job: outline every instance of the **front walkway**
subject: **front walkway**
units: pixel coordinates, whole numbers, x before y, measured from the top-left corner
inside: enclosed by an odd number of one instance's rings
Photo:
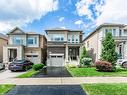
[[[12,78],[13,78],[24,73],[27,73],[25,71],[19,72],[12,72],[9,70],[3,70],[5,71],[1,71],[0,74],[0,81],[5,79]]]
[[[9,84],[24,85],[79,85],[85,83],[127,83],[127,77],[60,77],[62,78],[58,77],[54,77],[56,78],[51,77],[49,78],[13,78],[7,79],[0,81],[0,84]]]

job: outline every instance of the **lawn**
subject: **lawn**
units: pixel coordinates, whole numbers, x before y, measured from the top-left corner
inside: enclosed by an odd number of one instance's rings
[[[29,78],[36,74],[37,74],[41,71],[36,71],[32,69],[31,70],[25,73],[18,76],[16,77],[19,78]]]
[[[71,74],[73,76],[77,77],[90,76],[88,77],[95,76],[114,76],[112,77],[119,76],[123,76],[121,77],[127,76],[127,69],[120,68],[118,69],[114,72],[100,72],[96,71],[96,68],[68,68],[68,70]]]
[[[82,86],[84,90],[85,90],[88,95],[127,95],[127,83],[125,84],[114,84],[116,83],[112,84],[114,83],[110,84],[104,84],[100,83],[102,84],[83,84]]]
[[[15,85],[7,84],[3,84],[5,85],[0,85],[0,95],[4,95],[8,92],[14,87],[15,87]]]

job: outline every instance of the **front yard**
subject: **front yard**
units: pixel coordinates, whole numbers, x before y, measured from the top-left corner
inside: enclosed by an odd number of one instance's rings
[[[106,84],[102,83],[104,84],[83,84],[82,86],[85,91],[86,91],[88,95],[126,95],[127,93],[127,84],[118,84],[120,83],[116,84],[115,83],[113,84]]]
[[[40,70],[36,71],[32,69],[27,72],[16,77],[19,78],[29,78],[33,76],[34,75],[38,74],[40,71],[38,71]]]
[[[82,76],[86,77],[87,75],[87,77],[98,76],[112,76],[113,77],[120,76],[124,77],[127,76],[127,69],[120,68],[118,69],[114,72],[100,72],[96,71],[96,68],[68,68],[69,73],[70,72],[72,76],[79,77],[84,77]]]
[[[7,84],[3,85],[0,85],[0,95],[4,95],[8,92],[14,87],[15,87],[15,85]]]

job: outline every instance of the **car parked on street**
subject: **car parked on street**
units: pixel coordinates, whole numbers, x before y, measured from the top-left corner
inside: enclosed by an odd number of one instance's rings
[[[1,63],[0,64],[0,70],[6,69],[5,68],[5,64]]]
[[[22,60],[16,60],[9,64],[9,65],[8,69],[12,71],[23,71],[24,70],[25,71],[31,68],[32,68],[33,63],[29,60],[24,59]]]

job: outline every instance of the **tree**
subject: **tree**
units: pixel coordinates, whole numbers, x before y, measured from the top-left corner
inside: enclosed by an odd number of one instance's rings
[[[102,42],[103,48],[102,47],[101,59],[105,61],[107,61],[113,64],[112,65],[114,68],[115,66],[115,64],[118,58],[117,59],[117,54],[115,50],[116,44],[115,46],[115,42],[112,36],[111,32],[107,32],[109,33],[106,33],[106,35]]]

